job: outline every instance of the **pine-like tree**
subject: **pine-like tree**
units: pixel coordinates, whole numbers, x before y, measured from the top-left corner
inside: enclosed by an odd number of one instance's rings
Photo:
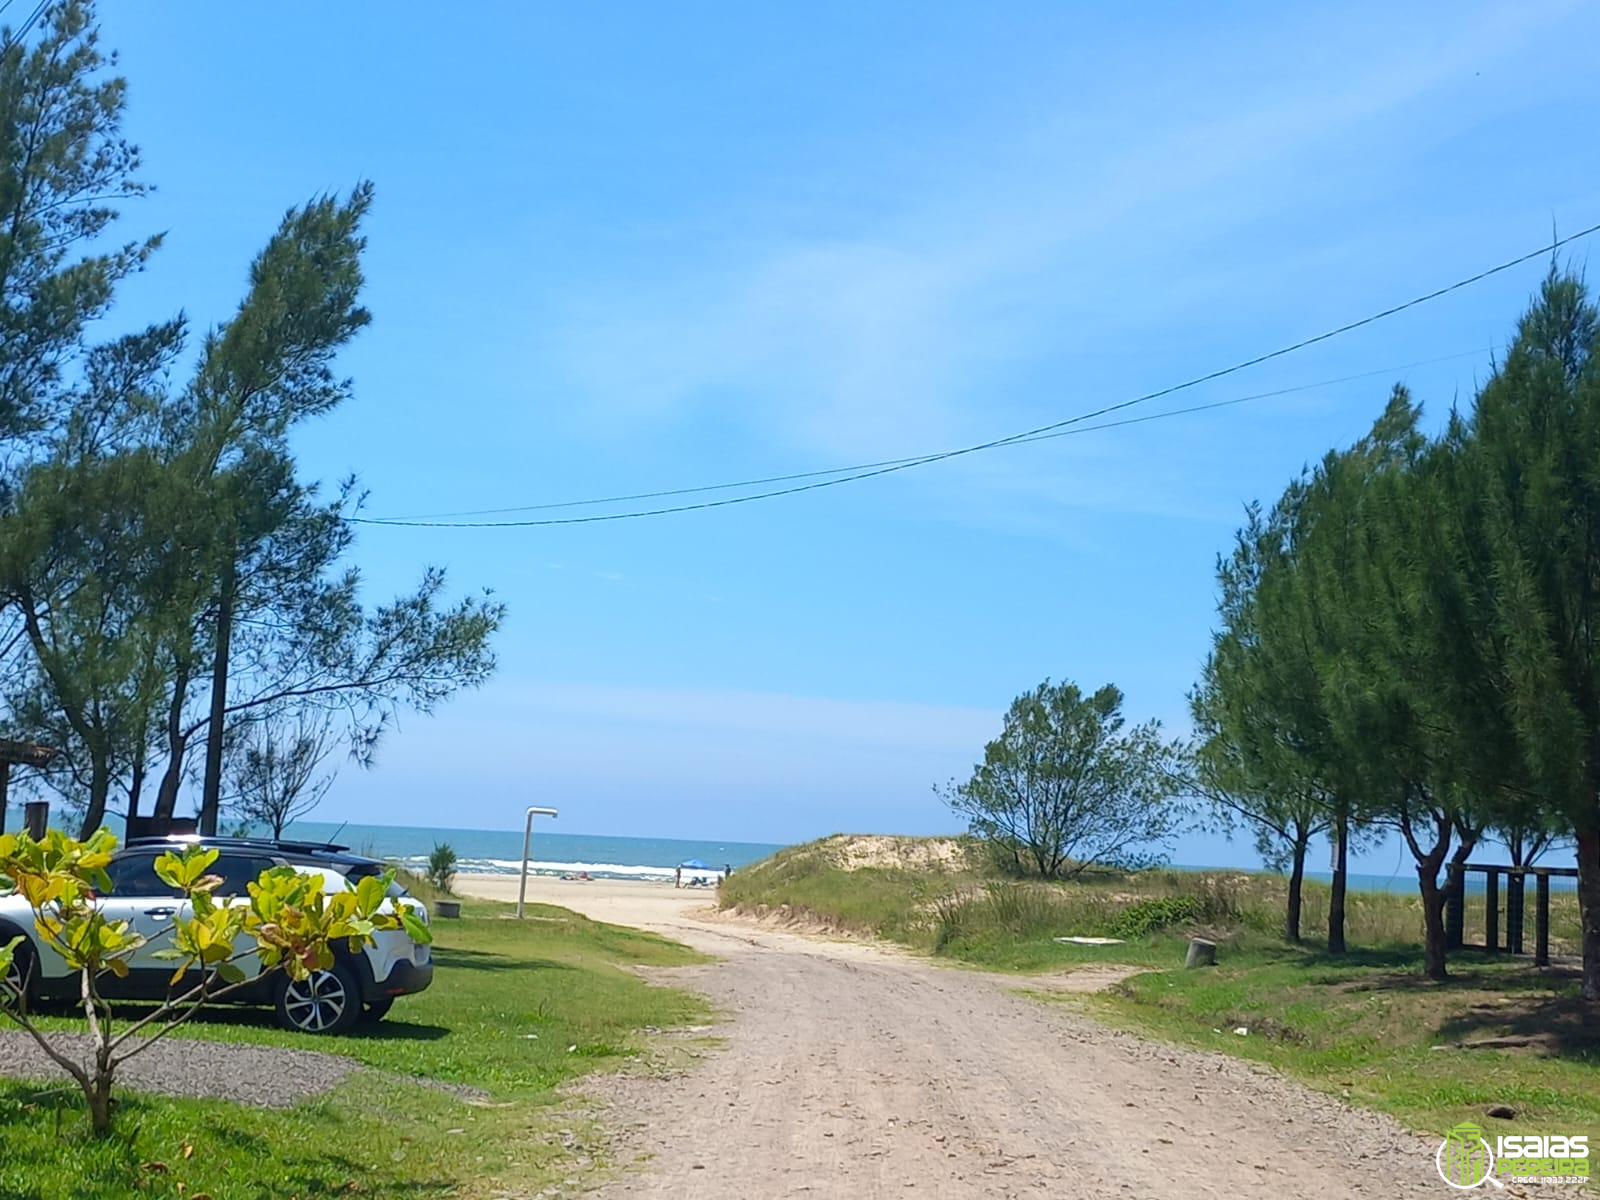
[[[1503,361],[1480,390],[1470,420],[1457,432],[1461,462],[1459,499],[1470,506],[1472,600],[1476,601],[1480,644],[1487,649],[1486,681],[1498,691],[1494,711],[1510,731],[1517,753],[1482,776],[1519,798],[1539,825],[1565,827],[1576,844],[1582,917],[1583,997],[1600,1001],[1600,365],[1595,354],[1600,321],[1580,279],[1552,270]]]

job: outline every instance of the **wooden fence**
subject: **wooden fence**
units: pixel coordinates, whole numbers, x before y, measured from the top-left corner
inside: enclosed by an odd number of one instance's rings
[[[1463,949],[1466,900],[1466,873],[1475,872],[1484,874],[1485,940],[1481,948],[1490,952],[1525,953],[1524,936],[1527,878],[1533,876],[1535,883],[1535,921],[1534,960],[1537,966],[1549,965],[1549,911],[1551,878],[1577,878],[1576,868],[1518,867],[1469,863],[1451,867],[1448,880],[1445,916],[1447,943],[1450,949]],[[1505,898],[1505,936],[1503,946],[1500,934],[1500,898],[1503,890]]]

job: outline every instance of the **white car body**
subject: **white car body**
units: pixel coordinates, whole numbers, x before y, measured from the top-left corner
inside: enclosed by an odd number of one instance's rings
[[[430,946],[416,942],[403,929],[375,931],[369,944],[353,954],[343,942],[335,946],[337,980],[322,980],[323,986],[337,982],[347,994],[335,1019],[313,1012],[303,1021],[286,1016],[285,1008],[316,1006],[303,987],[285,999],[284,990],[296,991],[281,971],[275,971],[228,997],[246,1003],[275,1003],[283,1024],[309,1032],[346,1031],[355,1020],[343,1014],[348,1006],[382,1016],[395,996],[422,991],[431,984],[433,965]],[[110,920],[126,920],[146,940],[131,957],[128,979],[102,978],[101,987],[110,998],[157,1000],[170,993],[173,962],[156,954],[170,945],[175,920],[190,914],[189,902],[155,877],[153,863],[160,852],[187,844],[169,844],[134,844],[114,856],[110,872],[118,889],[96,901],[102,913]],[[225,878],[218,895],[245,904],[243,883],[270,866],[287,865],[302,873],[320,876],[325,893],[345,892],[356,886],[346,873],[375,874],[382,864],[330,850],[322,853],[331,865],[304,861],[316,852],[245,840],[217,839],[219,873]],[[37,998],[76,996],[78,982],[64,959],[39,938],[28,901],[15,894],[0,896],[0,942],[21,933],[29,946],[30,993]],[[429,921],[427,907],[392,882],[382,911],[410,910],[425,924]],[[259,976],[259,961],[242,941],[236,962],[249,978]]]

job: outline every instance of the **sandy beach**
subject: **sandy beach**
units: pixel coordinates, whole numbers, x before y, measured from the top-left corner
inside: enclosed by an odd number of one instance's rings
[[[686,914],[716,905],[716,888],[675,888],[670,881],[593,879],[584,881],[530,875],[527,880],[526,900],[530,903],[557,905],[606,922],[656,930],[677,925]],[[462,896],[515,903],[518,897],[519,877],[499,874],[461,874],[455,881],[454,890]]]

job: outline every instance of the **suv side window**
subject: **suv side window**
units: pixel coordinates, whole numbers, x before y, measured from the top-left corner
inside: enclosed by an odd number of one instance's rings
[[[159,877],[154,870],[155,855],[135,854],[113,859],[106,868],[112,882],[111,895],[118,897],[175,897],[181,893]]]
[[[276,865],[272,859],[234,854],[221,854],[207,873],[220,876],[223,882],[212,894],[219,897],[244,897],[248,895],[247,885],[257,880],[262,872]]]

